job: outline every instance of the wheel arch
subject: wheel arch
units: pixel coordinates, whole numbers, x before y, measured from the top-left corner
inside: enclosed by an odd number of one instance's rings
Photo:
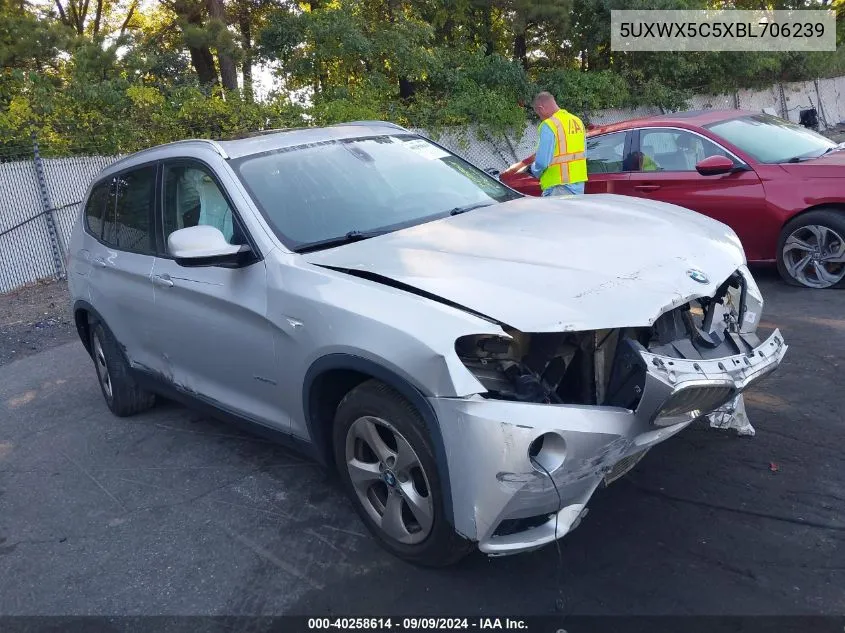
[[[432,444],[442,488],[444,508],[448,522],[454,526],[450,478],[443,439],[436,413],[424,395],[418,388],[390,369],[374,361],[350,354],[336,353],[324,356],[313,362],[306,373],[303,385],[302,401],[305,420],[318,459],[329,467],[332,463],[332,426],[336,409],[341,400],[351,389],[367,380],[374,379],[388,385],[413,405],[422,418]]]
[[[105,321],[99,313],[91,304],[84,300],[77,300],[73,306],[73,312],[76,329],[79,337],[89,355],[92,355],[91,344],[91,333],[93,323],[100,322],[107,328]]]
[[[833,211],[845,214],[845,201],[829,202],[819,203],[806,208],[791,216],[784,221],[781,227],[781,233],[785,230],[788,225],[794,221],[804,216],[809,213],[817,211]]]
[[[815,204],[790,217],[780,229],[775,257],[778,271],[783,280],[788,284],[803,287],[818,288],[841,287],[845,286],[845,278],[841,278],[837,281],[831,283],[827,280],[822,284],[816,284],[809,281],[805,278],[796,277],[790,269],[785,259],[784,248],[789,235],[804,226],[816,223],[832,225],[832,229],[836,230],[842,241],[843,229],[845,225],[845,202],[838,201]],[[843,274],[840,268],[838,275]],[[806,271],[806,265],[801,269]]]

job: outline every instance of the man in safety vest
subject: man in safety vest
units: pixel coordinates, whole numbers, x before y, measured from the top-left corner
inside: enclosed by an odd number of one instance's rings
[[[542,122],[538,127],[539,141],[531,171],[540,181],[543,196],[584,194],[584,185],[587,180],[587,170],[585,152],[585,130],[582,121],[576,116],[559,107],[551,93],[541,92],[534,98],[533,109]]]

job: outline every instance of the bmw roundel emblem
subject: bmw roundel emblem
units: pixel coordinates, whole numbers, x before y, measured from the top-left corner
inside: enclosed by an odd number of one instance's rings
[[[693,280],[699,283],[704,284],[708,283],[709,279],[707,275],[703,272],[697,269],[691,269],[687,271],[687,275]]]

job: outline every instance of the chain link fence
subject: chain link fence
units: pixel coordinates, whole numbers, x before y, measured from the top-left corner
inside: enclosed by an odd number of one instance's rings
[[[117,160],[120,156],[79,156],[64,158],[42,158],[36,141],[31,147],[7,149],[0,156],[0,295],[41,279],[64,277],[66,248],[82,199],[89,184],[104,167]]]
[[[73,224],[79,214],[79,206],[89,184],[99,171],[121,157],[97,155],[95,148],[87,148],[86,154],[65,158],[42,158],[35,139],[30,147],[0,149],[0,295],[41,279],[65,277],[65,253]],[[775,85],[763,90],[746,90],[724,95],[699,95],[689,99],[688,110],[740,108],[755,111],[767,111],[797,123],[801,123],[801,113],[815,109],[820,132],[845,126],[845,77]],[[537,127],[529,124],[523,131],[502,136],[480,129],[467,128],[428,135],[424,130],[417,130],[480,167],[502,170],[532,154],[537,143]],[[585,123],[602,125],[666,113],[660,107],[632,109],[612,109],[582,113]],[[560,95],[560,101],[566,107],[566,95]]]

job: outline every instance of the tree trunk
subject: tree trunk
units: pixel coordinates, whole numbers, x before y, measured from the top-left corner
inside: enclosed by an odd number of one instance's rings
[[[234,91],[238,91],[237,75],[237,71],[234,59],[230,53],[222,53],[218,48],[218,62],[220,67],[221,83],[226,90]]]
[[[524,30],[523,32],[516,34],[514,38],[513,49],[513,58],[521,63],[524,69],[528,69],[527,49],[526,36]]]
[[[414,95],[415,91],[415,86],[414,82],[410,81],[405,77],[399,77],[398,81],[399,85],[399,94],[400,98],[405,99],[409,99]]]
[[[197,73],[199,80],[202,85],[213,85],[218,83],[218,77],[212,54],[208,47],[188,47],[194,69]]]
[[[243,88],[244,98],[251,103],[254,99],[252,67],[253,61],[253,53],[250,16],[246,9],[242,8],[239,17],[239,26],[241,33],[242,45],[244,56],[242,64]]]
[[[94,28],[94,34],[99,34],[102,17],[103,9],[103,0],[97,0],[97,6],[95,15]],[[136,5],[133,3],[129,13],[130,19]],[[128,24],[129,19],[128,17],[124,25]]]
[[[219,80],[215,66],[214,59],[208,46],[197,46],[186,42],[192,64],[200,82],[203,86],[219,84]],[[180,22],[189,24],[194,27],[203,28],[202,4],[189,0],[176,0],[171,4],[162,0],[161,2],[172,9]]]
[[[439,41],[445,44],[449,44],[453,43],[454,37],[454,28],[455,24],[451,14],[451,12],[445,20],[442,26],[438,31]]]
[[[231,52],[217,47],[217,56],[222,86],[227,90],[237,90],[237,72],[235,62]],[[218,20],[224,24],[227,24],[223,0],[208,0],[208,7],[210,18],[214,20]]]
[[[125,32],[128,27],[131,20],[137,7],[137,0],[135,0],[130,7],[120,29],[120,36],[124,35]],[[100,9],[102,4],[102,0],[98,0],[98,15],[97,19],[95,23],[95,33],[99,32],[99,23]]]
[[[492,12],[493,10],[492,3],[480,8],[482,15],[483,34],[485,46],[485,54],[489,56],[495,52],[495,45],[493,27],[493,21]]]

